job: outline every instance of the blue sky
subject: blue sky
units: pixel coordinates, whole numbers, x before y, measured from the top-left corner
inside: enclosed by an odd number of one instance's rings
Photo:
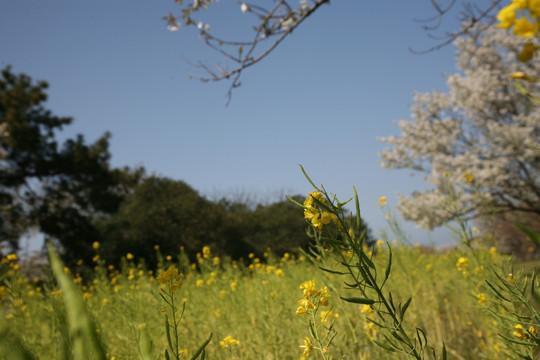
[[[312,190],[297,165],[302,164],[314,181],[344,199],[351,196],[353,185],[358,191],[363,216],[376,233],[385,226],[384,216],[377,204],[378,197],[386,195],[391,208],[397,204],[397,193],[409,194],[427,187],[421,176],[412,176],[409,170],[380,169],[378,153],[386,146],[376,140],[378,136],[399,135],[394,121],[409,118],[413,91],[446,90],[444,75],[455,72],[453,46],[423,55],[411,54],[409,47],[422,50],[437,44],[413,19],[433,16],[429,1],[376,1],[334,0],[314,14],[266,59],[242,75],[242,86],[234,91],[231,104],[225,108],[228,83],[202,83],[188,78],[189,74],[201,74],[182,59],[220,61],[198,38],[194,28],[183,28],[177,32],[169,32],[161,18],[170,11],[178,13],[179,9],[172,0],[91,1],[59,0],[3,0],[0,4],[0,68],[11,64],[15,73],[23,72],[35,79],[50,82],[48,106],[56,115],[74,117],[74,123],[61,133],[61,138],[81,133],[91,142],[108,130],[113,134],[110,148],[113,166],[142,165],[151,173],[185,181],[202,194],[211,197],[250,193],[260,199],[280,199],[283,194],[306,194]],[[206,20],[214,31],[242,32],[245,16],[231,0],[222,0]],[[440,229],[430,234],[410,223],[403,223],[413,242],[443,244],[452,243],[447,229]],[[444,29],[457,29],[458,21],[449,16]]]

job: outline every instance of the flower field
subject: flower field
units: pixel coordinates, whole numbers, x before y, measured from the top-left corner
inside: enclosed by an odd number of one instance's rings
[[[107,359],[163,358],[168,345],[165,322],[167,313],[171,324],[171,305],[175,305],[177,317],[181,316],[177,326],[178,357],[190,359],[211,333],[212,337],[205,349],[206,359],[299,359],[303,357],[321,358],[323,350],[325,358],[368,359],[394,359],[408,357],[384,349],[374,341],[385,342],[384,332],[369,319],[378,320],[371,306],[351,303],[339,298],[354,295],[354,290],[347,290],[342,276],[321,269],[343,270],[344,266],[327,256],[293,255],[287,253],[278,258],[267,252],[261,259],[251,256],[243,262],[213,256],[209,247],[203,248],[195,263],[190,264],[185,254],[160,254],[160,266],[157,272],[149,271],[127,252],[121,268],[117,269],[99,261],[99,244],[95,243],[95,271],[83,275],[75,269],[64,268],[63,273],[73,279],[91,317],[93,330]],[[392,245],[393,268],[385,289],[397,303],[413,297],[406,315],[406,330],[412,334],[419,328],[423,329],[432,347],[439,354],[444,343],[449,359],[504,359],[508,342],[496,334],[519,340],[513,323],[504,321],[490,313],[499,303],[483,279],[508,260],[494,249],[477,251],[475,256],[457,249],[436,253],[418,247],[396,244]],[[70,331],[65,290],[59,288],[49,270],[45,278],[29,278],[24,276],[15,256],[4,258],[0,300],[2,304],[0,348],[1,358],[29,358],[54,359],[71,358],[75,335]],[[377,268],[387,267],[387,244],[380,242],[371,250],[367,250]],[[318,349],[308,324],[310,314],[316,331],[332,334],[331,345],[324,349]],[[324,300],[309,306],[305,291],[324,288]],[[159,294],[173,294],[172,304],[165,302],[172,300]],[[354,256],[351,252],[342,254],[346,258]]]

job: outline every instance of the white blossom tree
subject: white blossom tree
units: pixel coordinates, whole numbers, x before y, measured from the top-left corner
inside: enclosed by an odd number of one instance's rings
[[[540,215],[540,152],[538,148],[540,132],[540,108],[519,91],[511,74],[521,71],[540,79],[540,62],[537,58],[523,64],[516,59],[524,40],[513,36],[507,31],[494,29],[485,25],[477,25],[478,36],[460,38],[455,41],[458,72],[447,77],[448,92],[416,93],[412,107],[412,120],[400,120],[397,124],[401,132],[400,136],[389,136],[378,139],[392,146],[379,153],[382,158],[381,166],[392,169],[410,169],[423,175],[430,185],[426,190],[414,192],[411,196],[400,195],[398,208],[406,220],[412,220],[426,228],[433,228],[458,217],[466,218],[495,213],[519,212]],[[533,94],[540,94],[540,84],[524,82],[524,86]]]

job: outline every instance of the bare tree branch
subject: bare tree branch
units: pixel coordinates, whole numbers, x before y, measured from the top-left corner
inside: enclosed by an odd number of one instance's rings
[[[264,1],[258,0],[256,4],[239,0],[233,0],[243,13],[251,15],[251,19],[255,18],[254,34],[252,40],[227,39],[221,36],[214,35],[210,30],[210,25],[196,19],[196,16],[214,4],[218,0],[189,0],[189,4],[181,0],[174,1],[181,6],[181,16],[174,16],[170,13],[164,17],[171,31],[179,30],[181,22],[186,26],[196,26],[200,37],[211,49],[228,61],[226,66],[218,64],[212,66],[207,63],[199,61],[195,63],[186,60],[189,64],[203,71],[205,75],[190,75],[189,77],[203,82],[229,80],[231,84],[227,93],[227,105],[231,101],[233,89],[241,85],[240,77],[244,70],[260,62],[276,49],[279,44],[324,4],[330,0],[300,0],[297,7],[291,6],[290,0],[265,0],[271,7],[260,5]],[[435,14],[425,19],[415,19],[415,21],[425,24],[421,27],[427,32],[429,37],[437,40],[438,44],[430,48],[418,51],[410,48],[411,53],[422,54],[432,52],[452,43],[456,38],[466,35],[473,35],[476,24],[482,21],[488,23],[495,21],[495,10],[504,0],[492,0],[484,9],[475,4],[459,2],[463,7],[458,16],[462,24],[458,30],[437,34],[443,23],[443,19],[453,12],[459,0],[428,0]],[[248,30],[243,34],[249,34]]]
[[[298,8],[292,7],[287,0],[273,0],[274,6],[269,10],[258,4],[244,3],[239,3],[241,12],[249,13],[257,18],[258,23],[254,28],[255,33],[251,41],[243,41],[224,39],[212,34],[208,25],[194,19],[196,12],[207,9],[213,2],[213,0],[195,0],[192,6],[184,6],[181,16],[176,17],[171,14],[163,18],[167,21],[169,29],[176,31],[180,25],[181,18],[186,26],[197,24],[200,38],[204,40],[206,45],[232,63],[231,69],[219,64],[212,66],[200,61],[196,63],[186,60],[191,65],[204,71],[206,76],[191,75],[188,77],[205,82],[227,80],[232,80],[227,95],[227,106],[232,98],[232,90],[241,85],[240,76],[244,70],[258,63],[267,56],[306,19],[330,0],[301,0]],[[178,0],[176,2],[181,4],[183,2]]]
[[[441,41],[436,45],[424,50],[415,50],[409,47],[409,51],[416,54],[424,54],[438,50],[452,43],[458,38],[465,35],[470,35],[476,24],[480,22],[485,21],[488,25],[492,25],[495,21],[495,11],[504,0],[494,0],[484,9],[470,3],[462,3],[463,8],[458,17],[462,24],[459,30],[450,32],[446,32],[442,35],[435,35],[434,32],[440,29],[443,20],[457,4],[457,0],[450,0],[447,6],[441,6],[440,0],[430,0],[435,11],[436,15],[430,18],[424,19],[416,19],[417,22],[436,22],[431,26],[426,25],[422,28],[427,31],[430,38]]]

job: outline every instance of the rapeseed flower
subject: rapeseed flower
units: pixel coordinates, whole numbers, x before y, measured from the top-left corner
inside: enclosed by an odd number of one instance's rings
[[[203,258],[207,259],[211,257],[211,252],[210,247],[206,246],[205,246],[202,248],[202,252]]]
[[[514,330],[513,335],[517,338],[521,340],[525,339],[527,337],[523,330],[523,326],[520,324],[518,324],[514,326],[515,332]]]
[[[304,341],[304,344],[299,347],[304,350],[303,351],[302,357],[305,358],[309,357],[310,354],[313,348],[313,345],[309,337],[306,337]]]
[[[10,261],[17,261],[18,259],[17,255],[15,253],[11,253],[6,256],[6,260],[9,262]]]
[[[457,262],[456,265],[457,269],[462,272],[466,271],[467,266],[468,268],[468,264],[469,260],[468,259],[464,257],[460,257]]]
[[[316,290],[316,285],[315,280],[311,280],[303,283],[298,287],[303,290],[303,296],[306,300],[314,295],[320,293],[318,292],[320,291]]]
[[[535,20],[533,24],[525,17],[520,17],[515,23],[514,30],[513,28],[513,33],[517,36],[528,38],[534,37],[537,33],[539,29],[538,23]]]
[[[308,312],[308,310],[314,310],[315,308],[315,306],[310,300],[306,299],[300,299],[298,302],[299,307],[297,308],[296,313],[298,315],[302,315]]]
[[[478,303],[483,304],[485,304],[488,300],[485,294],[483,293],[481,293],[477,295],[477,299]]]
[[[337,216],[330,212],[320,209],[315,202],[314,199],[321,203],[327,203],[323,196],[319,191],[310,193],[303,203],[304,207],[304,215],[305,219],[311,223],[313,227],[321,230],[324,225],[327,225],[331,222],[337,222]]]
[[[171,266],[167,271],[163,272],[157,276],[157,279],[163,284],[168,284],[169,288],[170,291],[173,292],[177,291],[182,285],[182,274],[179,274],[177,268],[173,266]]]
[[[328,306],[329,304],[329,299],[330,295],[326,286],[323,286],[319,292],[320,296],[319,304],[323,306]]]
[[[518,60],[522,62],[527,62],[533,59],[535,51],[539,48],[536,46],[531,42],[526,42],[528,43],[524,44],[523,48],[518,55]],[[535,81],[534,77],[529,76],[522,72],[517,72],[510,75],[513,78],[517,78],[522,79],[528,81]]]
[[[496,17],[496,18],[501,22],[494,27],[499,28],[503,28],[507,29],[511,27],[515,24],[516,20],[516,13],[515,13],[518,8],[517,4],[513,3],[512,3],[500,10]]]
[[[220,346],[227,348],[234,346],[238,346],[239,345],[239,341],[235,339],[230,336],[228,336],[223,339],[223,340],[219,342]]]

